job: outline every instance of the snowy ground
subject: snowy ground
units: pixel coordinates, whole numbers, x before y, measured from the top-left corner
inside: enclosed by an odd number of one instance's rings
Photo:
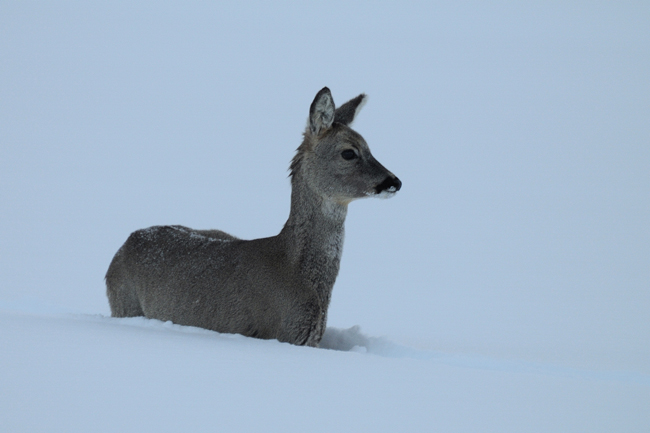
[[[200,2],[0,2],[0,432],[177,431],[243,431],[650,432],[650,33],[650,2],[469,2]],[[311,101],[321,87],[329,86],[338,105],[364,91],[370,98],[354,123],[379,161],[403,180],[403,188],[392,200],[362,200],[349,206],[341,271],[332,295],[326,344],[338,350],[309,349],[186,328],[142,319],[110,320],[103,279],[110,259],[132,231],[153,225],[179,224],[199,229],[221,229],[245,239],[276,235],[288,217],[290,189],[286,170],[300,140]]]
[[[4,310],[0,312],[0,343],[2,432],[223,431],[360,431],[383,432],[406,431],[556,432],[565,431],[611,432],[643,432],[650,426],[650,375],[631,372],[584,370],[555,365],[412,349],[363,335],[356,329],[329,329],[325,344],[342,351],[308,348],[229,335],[142,318],[114,319],[98,315],[28,313]]]

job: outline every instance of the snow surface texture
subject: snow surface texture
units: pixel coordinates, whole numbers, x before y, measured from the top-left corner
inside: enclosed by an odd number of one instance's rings
[[[2,375],[0,400],[2,432],[223,431],[364,431],[379,432],[440,430],[445,431],[545,432],[554,431],[643,431],[649,425],[647,411],[650,389],[650,375],[605,371],[594,371],[467,355],[452,355],[402,347],[387,340],[364,336],[358,328],[342,329],[328,328],[324,345],[337,351],[292,346],[288,344],[229,335],[142,318],[115,319],[97,315],[32,314],[0,306],[0,327],[6,331],[0,334]]]
[[[0,399],[0,431],[464,431],[650,431],[650,121],[650,6],[646,4],[581,4],[453,2],[285,4],[245,2],[198,4],[147,2],[69,3],[0,2]],[[341,350],[308,349],[138,319],[111,320],[102,278],[113,255],[133,230],[163,224],[220,229],[245,239],[277,234],[288,216],[290,192],[287,170],[316,91],[327,85],[338,104],[365,91],[371,98],[353,125],[365,138],[378,159],[405,184],[392,200],[364,200],[350,205],[341,271],[333,294],[324,346]]]

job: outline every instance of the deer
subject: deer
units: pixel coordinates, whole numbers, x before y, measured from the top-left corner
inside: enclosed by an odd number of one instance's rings
[[[363,93],[336,108],[330,90],[326,86],[318,92],[310,106],[308,120],[302,141],[290,164],[291,200],[289,216],[279,235],[246,241],[219,230],[197,230],[178,225],[150,227],[133,232],[113,257],[105,277],[107,295],[112,317],[134,317],[139,316],[217,331],[317,348],[326,328],[328,309],[334,284],[339,272],[344,238],[344,224],[349,203],[357,199],[369,197],[391,197],[402,187],[401,181],[374,158],[364,138],[350,127],[367,98]]]

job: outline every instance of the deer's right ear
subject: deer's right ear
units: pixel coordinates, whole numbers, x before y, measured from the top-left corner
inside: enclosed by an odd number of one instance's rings
[[[319,91],[310,107],[309,124],[310,132],[314,135],[320,135],[325,130],[331,127],[333,123],[335,114],[335,105],[330,90],[326,87],[325,87]]]
[[[359,111],[367,101],[367,96],[364,94],[360,94],[360,95],[352,99],[336,109],[335,116],[335,122],[337,122],[346,125],[350,125],[354,120],[356,116]]]

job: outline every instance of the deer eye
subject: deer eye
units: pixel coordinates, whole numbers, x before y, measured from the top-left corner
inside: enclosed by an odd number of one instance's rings
[[[342,151],[341,156],[346,160],[351,160],[357,158],[357,155],[354,150],[350,149],[345,149],[347,150]]]

